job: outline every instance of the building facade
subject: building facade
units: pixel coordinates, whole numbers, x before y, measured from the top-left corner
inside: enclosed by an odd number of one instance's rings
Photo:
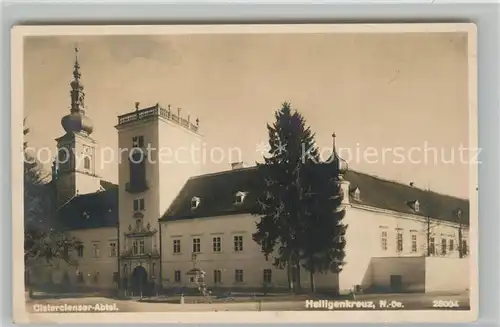
[[[403,269],[412,265],[401,265],[405,258],[421,258],[430,257],[442,259],[440,269],[444,271],[453,269],[453,274],[461,276],[452,287],[459,291],[467,290],[468,286],[468,264],[455,264],[455,260],[466,262],[469,244],[468,229],[468,202],[463,200],[384,180],[354,171],[347,171],[343,182],[348,185],[349,196],[345,198],[346,212],[344,223],[348,225],[346,236],[346,263],[341,273],[316,273],[315,282],[317,288],[346,292],[355,289],[367,291],[425,291],[425,279],[416,285],[415,280],[418,269]],[[265,285],[274,288],[288,288],[288,276],[286,270],[273,268],[271,261],[266,261],[259,246],[251,239],[259,218],[249,214],[255,200],[254,193],[258,178],[256,168],[250,167],[190,178],[174,202],[160,220],[162,240],[162,276],[166,284],[175,287],[188,286],[191,282],[185,273],[194,267],[201,269],[206,272],[206,283],[213,288],[261,288]],[[300,283],[305,288],[310,287],[310,275],[300,268]],[[418,266],[425,271],[425,261],[406,261]],[[380,267],[384,268],[383,276],[379,276]],[[392,260],[377,261],[378,257]]]
[[[160,284],[160,239],[158,219],[167,209],[187,179],[191,176],[200,174],[200,161],[177,157],[176,151],[187,152],[192,148],[200,148],[201,136],[198,132],[198,124],[181,116],[180,110],[173,112],[171,108],[165,109],[158,105],[140,110],[137,102],[136,110],[119,117],[117,126],[119,149],[123,149],[118,167],[119,177],[119,189],[120,263],[121,275],[128,287],[135,289],[142,288],[147,284],[149,288]]]
[[[51,187],[55,189],[58,198],[61,227],[82,244],[75,251],[76,265],[69,266],[63,262],[49,265],[40,263],[35,274],[38,283],[68,284],[101,289],[125,288],[135,293],[170,288],[193,287],[193,281],[186,273],[195,267],[206,272],[205,281],[209,288],[240,289],[287,288],[289,284],[287,270],[274,268],[263,256],[260,247],[251,239],[258,218],[250,214],[259,184],[255,167],[245,168],[236,163],[230,170],[218,173],[201,175],[201,159],[192,156],[200,148],[204,137],[200,133],[198,120],[182,114],[181,109],[163,108],[159,104],[141,109],[138,102],[133,110],[118,117],[117,129],[120,158],[118,165],[118,186],[98,178],[97,164],[98,142],[90,137],[94,128],[85,110],[83,86],[77,57],[71,85],[71,111],[61,121],[65,134],[56,140],[59,152],[54,165]],[[315,274],[316,287],[341,292],[355,289],[370,291],[428,291],[436,288],[438,283],[429,278],[428,270],[453,271],[456,278],[448,289],[464,290],[468,288],[467,266],[469,211],[469,201],[347,170],[347,165],[341,169],[346,213],[344,220],[348,227],[346,234],[346,264],[340,273]],[[309,288],[309,273],[295,267],[303,288]]]

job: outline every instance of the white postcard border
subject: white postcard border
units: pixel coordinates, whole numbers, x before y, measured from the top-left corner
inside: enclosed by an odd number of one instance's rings
[[[478,148],[477,113],[477,27],[471,23],[413,23],[409,24],[302,24],[242,25],[176,25],[162,26],[156,25],[102,26],[16,26],[11,31],[11,62],[12,102],[11,115],[12,137],[12,187],[13,282],[13,300],[15,323],[199,323],[340,323],[439,322],[464,322],[476,320],[478,315],[478,196],[476,188],[478,184],[478,165],[471,165],[469,174],[470,214],[470,311],[429,310],[421,311],[320,311],[214,312],[105,313],[93,314],[71,313],[30,314],[26,310],[24,284],[24,264],[22,259],[24,243],[23,236],[23,191],[21,182],[23,178],[21,166],[23,136],[22,132],[23,110],[23,40],[24,36],[103,35],[153,35],[176,34],[212,34],[305,33],[387,33],[460,32],[468,34],[469,94],[469,147]]]

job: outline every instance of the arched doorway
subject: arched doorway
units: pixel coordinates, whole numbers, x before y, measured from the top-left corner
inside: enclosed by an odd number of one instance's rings
[[[141,266],[137,266],[134,270],[131,277],[131,285],[134,296],[146,295],[148,292],[149,287],[148,282],[148,276],[145,268]]]

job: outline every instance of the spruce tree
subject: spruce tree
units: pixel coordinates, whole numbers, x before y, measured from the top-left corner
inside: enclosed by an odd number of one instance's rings
[[[308,191],[303,203],[303,213],[304,219],[301,238],[301,261],[302,267],[309,272],[311,292],[315,292],[315,273],[333,272],[338,273],[342,270],[345,254],[345,234],[347,227],[342,223],[345,215],[345,209],[342,205],[343,196],[339,182],[340,180],[337,161],[335,159],[333,163],[315,163],[308,165],[306,180]]]
[[[296,268],[300,268],[301,248],[302,248],[301,231],[304,219],[301,207],[305,197],[304,182],[304,170],[308,163],[319,159],[318,152],[314,140],[314,136],[302,115],[291,107],[290,103],[284,103],[281,109],[275,113],[275,122],[271,125],[267,125],[269,139],[270,155],[264,158],[264,163],[257,165],[257,170],[264,186],[257,198],[257,205],[253,214],[260,216],[260,220],[257,224],[257,231],[253,235],[253,239],[262,246],[262,251],[266,258],[273,254],[274,265],[279,268],[287,268],[290,288],[295,289],[300,289],[300,274]],[[293,279],[297,280],[297,286],[293,285]]]

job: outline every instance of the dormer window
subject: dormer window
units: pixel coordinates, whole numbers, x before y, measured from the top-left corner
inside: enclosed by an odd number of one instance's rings
[[[191,209],[193,210],[197,208],[199,206],[200,202],[200,198],[196,197],[193,197],[191,200]]]
[[[418,200],[417,199],[414,203],[413,207],[415,212],[419,212],[420,207],[419,204]]]
[[[247,193],[245,192],[240,192],[242,191],[236,193],[235,205],[236,204],[242,204],[245,198]]]
[[[420,210],[420,204],[418,200],[412,200],[414,201],[410,201],[406,202],[409,207],[415,212],[419,212]]]

